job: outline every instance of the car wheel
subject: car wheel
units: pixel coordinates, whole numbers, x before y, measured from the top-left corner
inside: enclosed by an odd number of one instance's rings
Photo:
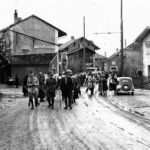
[[[134,92],[130,93],[133,95],[134,95]]]

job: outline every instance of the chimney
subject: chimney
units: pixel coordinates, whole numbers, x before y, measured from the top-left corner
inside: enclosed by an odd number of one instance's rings
[[[14,15],[14,23],[17,23],[18,21],[18,15],[17,10],[15,10]]]
[[[74,36],[71,36],[71,40],[74,40]]]

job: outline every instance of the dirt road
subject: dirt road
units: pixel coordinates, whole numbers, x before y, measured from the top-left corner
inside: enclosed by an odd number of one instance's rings
[[[54,110],[48,108],[47,102],[41,103],[39,107],[33,110],[30,109],[27,104],[28,102],[28,98],[21,97],[15,97],[15,100],[11,102],[9,106],[5,108],[0,110],[0,150],[54,150],[95,150],[146,150],[150,149],[150,131],[142,126],[124,117],[119,112],[116,108],[112,107],[106,103],[104,98],[96,96],[91,97],[87,94],[83,92],[83,95],[78,99],[76,104],[74,104],[72,110],[63,110],[64,103],[62,103],[62,107],[60,109],[60,102],[58,97],[56,97]]]

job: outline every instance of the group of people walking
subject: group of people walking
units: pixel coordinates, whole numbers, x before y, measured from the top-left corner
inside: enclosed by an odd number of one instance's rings
[[[107,73],[100,73],[93,75],[94,74],[89,74],[87,75],[85,83],[87,86],[86,92],[88,92],[89,89],[91,91],[91,95],[92,95],[94,94],[94,90],[96,86],[94,85],[98,84],[98,90],[100,95],[107,95],[107,91],[112,91],[112,92],[116,90],[116,87],[118,83],[116,76],[117,75],[111,72]]]
[[[54,101],[56,90],[58,90],[61,94],[62,100],[66,101],[65,102],[65,106],[64,109],[68,109],[68,108],[72,109],[72,104],[76,102],[76,100],[79,96],[81,94],[80,89],[80,87],[82,84],[81,76],[76,75],[72,75],[72,71],[70,70],[66,70],[63,74],[59,76],[56,73],[55,75],[51,72],[48,73],[47,77],[41,72],[37,75],[33,72],[29,73],[31,74],[27,76],[26,75],[23,81],[23,88],[22,90],[24,94],[24,96],[29,96],[29,101],[28,105],[30,106],[31,104],[31,109],[35,109],[33,108],[36,107],[40,104],[38,100],[39,98],[40,100],[40,102],[44,102],[45,97],[46,98],[48,102],[48,107],[52,109],[54,109]]]
[[[116,89],[117,83],[117,79],[114,73],[102,73],[94,74],[90,73],[86,74],[72,74],[72,70],[67,70],[61,75],[51,73],[53,72],[48,72],[47,76],[46,76],[41,72],[37,75],[33,72],[29,73],[31,74],[26,76],[25,77],[23,81],[23,90],[24,96],[29,96],[29,101],[28,105],[30,106],[31,104],[31,109],[34,109],[34,105],[36,108],[40,103],[38,102],[44,102],[44,99],[47,99],[49,108],[54,109],[54,105],[56,93],[58,90],[61,95],[62,99],[65,103],[65,105],[64,109],[72,109],[72,103],[76,103],[76,99],[80,97],[78,96],[82,94],[81,93],[80,87],[82,86],[86,86],[86,92],[90,91],[92,96],[94,94],[94,90],[96,86],[97,83],[98,85],[98,90],[100,95],[107,95],[107,91],[115,91]],[[40,99],[40,101],[37,100]]]

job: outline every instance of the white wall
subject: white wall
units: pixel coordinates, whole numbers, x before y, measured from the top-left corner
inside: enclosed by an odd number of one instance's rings
[[[55,29],[55,44],[58,44],[58,30]],[[58,46],[55,46],[55,51],[57,54],[58,50]]]
[[[150,65],[150,48],[147,48],[146,45],[146,41],[150,41],[150,34],[144,39],[143,44],[143,74],[144,76],[148,76],[148,65]]]

